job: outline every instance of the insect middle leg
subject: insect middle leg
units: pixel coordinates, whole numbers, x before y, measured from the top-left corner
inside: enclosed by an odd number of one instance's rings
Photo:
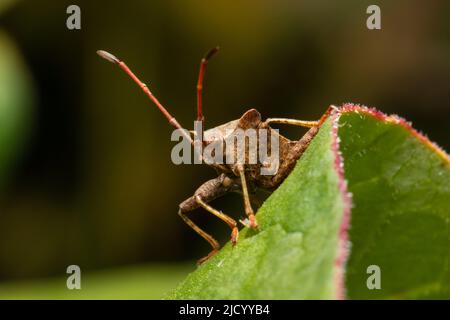
[[[195,198],[196,202],[200,204],[204,209],[213,214],[217,217],[223,221],[228,224],[232,231],[231,236],[231,241],[234,247],[235,244],[236,245],[238,239],[238,235],[239,235],[236,221],[232,218],[222,212],[215,209],[209,205],[198,195],[196,195]]]
[[[187,217],[187,214],[197,208],[202,207],[228,224],[232,231],[231,234],[231,240],[234,246],[236,244],[238,237],[238,230],[236,221],[227,215],[211,207],[207,203],[231,191],[237,186],[232,179],[223,174],[218,177],[208,181],[198,188],[194,195],[183,202],[179,206],[179,211],[178,213],[181,217],[190,227],[207,241],[209,242],[212,247],[212,251],[206,256],[198,261],[199,264],[205,261],[218,252],[220,246],[218,241],[195,224],[192,220]]]
[[[237,166],[237,170],[239,174],[241,182],[242,188],[242,195],[243,195],[245,211],[248,218],[249,219],[241,220],[239,221],[246,226],[251,228],[253,229],[257,229],[258,225],[256,219],[250,200],[245,174],[245,170],[243,165],[242,164],[238,164]]]

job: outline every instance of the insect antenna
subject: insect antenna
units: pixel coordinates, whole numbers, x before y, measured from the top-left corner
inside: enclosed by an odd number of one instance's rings
[[[177,129],[180,129],[186,139],[192,144],[194,143],[188,132],[180,125],[177,121],[159,101],[152,93],[145,83],[142,82],[131,70],[126,64],[115,56],[110,53],[103,50],[98,50],[97,54],[104,59],[117,65],[137,84],[162,113],[173,127]]]
[[[204,117],[202,107],[202,101],[203,83],[206,67],[210,59],[219,51],[219,47],[218,46],[207,52],[207,53],[201,61],[197,85],[197,121],[202,121],[202,125],[204,121]]]

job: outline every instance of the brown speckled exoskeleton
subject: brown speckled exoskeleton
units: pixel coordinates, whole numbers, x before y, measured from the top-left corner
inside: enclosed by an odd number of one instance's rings
[[[231,240],[233,245],[237,244],[239,234],[236,220],[210,206],[209,202],[230,192],[239,192],[243,195],[245,211],[247,218],[239,222],[250,228],[257,230],[258,226],[248,193],[259,188],[271,191],[275,190],[291,172],[297,161],[304,152],[319,129],[321,121],[304,121],[292,119],[272,118],[262,121],[260,113],[255,108],[246,112],[238,119],[214,128],[215,132],[222,132],[221,139],[226,142],[230,138],[224,133],[239,129],[268,129],[268,135],[276,135],[279,143],[278,169],[274,175],[261,175],[261,166],[270,166],[270,163],[259,163],[253,164],[239,162],[228,164],[214,163],[210,165],[218,172],[218,177],[206,182],[195,191],[194,195],[180,204],[178,213],[185,222],[211,245],[213,249],[208,255],[199,260],[200,264],[218,252],[220,245],[213,237],[200,228],[188,217],[188,213],[200,207],[215,215],[226,223],[231,229]],[[177,129],[184,129],[158,100],[144,83],[138,79],[125,63],[110,53],[101,50],[96,52],[103,58],[119,66],[133,81],[137,83],[168,120],[171,125]],[[204,119],[202,107],[202,96],[203,82],[206,66],[210,58],[217,52],[219,48],[214,48],[208,52],[201,61],[197,87],[197,121],[204,123]],[[281,135],[270,127],[271,123],[286,124],[311,128],[299,141],[292,141]],[[185,129],[184,136],[193,146],[195,142]],[[202,143],[207,145],[216,141],[205,141],[201,139]],[[210,130],[204,132],[204,138],[208,136]],[[250,149],[245,149],[246,154]],[[235,148],[232,152],[238,152]],[[248,159],[248,153],[244,158]]]

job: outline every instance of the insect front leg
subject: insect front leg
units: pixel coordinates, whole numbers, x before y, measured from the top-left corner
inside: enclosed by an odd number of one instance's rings
[[[232,191],[236,186],[233,180],[222,173],[219,177],[208,181],[198,188],[192,197],[189,198],[180,204],[178,213],[181,217],[190,227],[207,241],[209,242],[213,249],[208,255],[198,261],[199,264],[202,263],[218,252],[220,246],[216,239],[196,225],[192,220],[187,217],[187,214],[197,208],[202,207],[226,223],[231,229],[231,240],[234,246],[238,239],[238,230],[236,221],[227,215],[211,207],[207,203]]]
[[[264,123],[264,125],[269,125],[272,123],[281,124],[285,124],[310,128],[316,126],[320,125],[320,121],[307,121],[294,119],[284,118],[268,118]]]

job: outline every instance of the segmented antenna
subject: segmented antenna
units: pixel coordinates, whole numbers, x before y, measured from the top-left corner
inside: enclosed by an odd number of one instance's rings
[[[120,63],[120,60],[116,57],[110,53],[103,50],[98,50],[97,53],[98,55],[108,61],[116,64]]]
[[[167,110],[152,93],[149,89],[146,84],[141,81],[131,70],[125,63],[112,54],[106,51],[102,50],[98,50],[97,54],[104,59],[117,65],[140,87],[149,98],[158,108],[163,114],[171,125],[177,129],[181,129],[185,137],[193,144],[193,140],[187,132]]]
[[[202,107],[202,102],[203,82],[205,73],[208,62],[219,50],[220,49],[217,45],[216,47],[207,52],[207,53],[201,61],[200,66],[199,75],[197,85],[197,121],[202,121],[202,125],[204,122],[204,117]]]

